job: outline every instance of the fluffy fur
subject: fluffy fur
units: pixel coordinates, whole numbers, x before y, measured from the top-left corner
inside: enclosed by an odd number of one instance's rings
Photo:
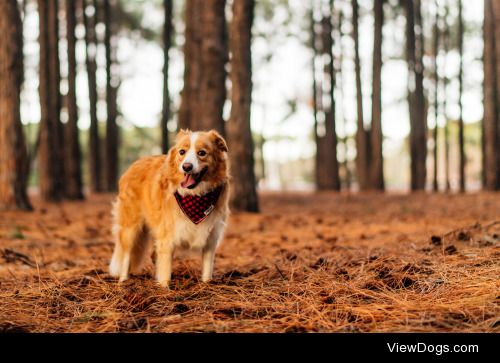
[[[140,272],[146,257],[150,254],[153,241],[156,252],[156,276],[159,283],[166,288],[170,283],[172,269],[172,260],[175,249],[180,247],[202,250],[202,282],[212,279],[215,251],[223,235],[228,215],[229,184],[227,145],[223,138],[215,131],[203,132],[194,132],[183,130],[176,136],[176,143],[166,155],[147,157],[134,162],[119,180],[119,194],[113,208],[114,222],[113,231],[117,240],[109,268],[111,274],[123,281],[127,279],[130,272]],[[213,211],[204,221],[197,225],[193,223],[183,214],[174,197],[176,190],[180,194],[203,195],[222,184],[225,186]],[[187,174],[182,167],[191,164],[192,170]],[[186,187],[186,180],[190,181],[188,187]]]

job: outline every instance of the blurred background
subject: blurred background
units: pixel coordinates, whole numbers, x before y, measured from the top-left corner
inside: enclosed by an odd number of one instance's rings
[[[19,108],[26,155],[21,174],[28,178],[27,185],[48,200],[82,197],[84,192],[115,191],[118,176],[138,157],[165,152],[172,145],[178,128],[217,129],[228,139],[236,182],[245,185],[236,193],[250,198],[239,207],[257,211],[255,190],[375,190],[406,191],[413,190],[470,191],[499,188],[498,135],[498,77],[494,71],[500,64],[500,54],[495,47],[495,34],[499,34],[500,5],[498,0],[472,1],[450,0],[207,0],[18,0],[7,0],[3,6],[3,30],[12,34],[22,31],[22,40],[12,36],[12,44],[23,44],[17,58],[10,47],[1,54],[14,60],[21,75]],[[5,75],[0,86],[7,89]],[[484,112],[488,101],[492,112]]]

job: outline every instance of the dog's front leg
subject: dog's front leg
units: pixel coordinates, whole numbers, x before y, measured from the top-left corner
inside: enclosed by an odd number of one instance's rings
[[[171,279],[172,269],[172,262],[173,254],[174,250],[170,240],[164,239],[158,239],[156,245],[157,260],[156,263],[156,270],[157,280],[162,287],[168,287]]]
[[[217,247],[219,243],[222,238],[224,229],[224,222],[220,222],[222,223],[217,224],[210,233],[205,246],[202,252],[202,281],[206,282],[212,279],[214,266],[215,252]]]

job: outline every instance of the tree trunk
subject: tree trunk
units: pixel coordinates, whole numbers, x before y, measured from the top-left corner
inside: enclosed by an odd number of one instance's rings
[[[500,108],[500,48],[497,44],[497,39],[500,39],[500,1],[496,0],[485,0],[484,7],[484,127],[484,142],[485,188],[488,190],[500,190]]]
[[[314,9],[311,9],[310,14],[311,47],[313,54],[311,61],[312,79],[312,88],[313,93],[312,98],[313,107],[314,129],[314,136],[316,148],[315,159],[315,174],[316,188],[320,190],[320,184],[321,176],[320,174],[321,170],[319,166],[320,165],[322,148],[320,142],[318,130],[318,114],[319,110],[318,99],[318,86],[316,78],[316,60],[318,56],[318,50],[316,31],[316,23],[314,17]]]
[[[74,0],[66,0],[66,25],[68,58],[68,88],[67,101],[68,121],[65,129],[66,133],[65,148],[66,155],[65,160],[66,184],[66,197],[73,199],[83,199],[81,167],[81,153],[79,141],[78,116],[78,112],[76,94],[76,74],[77,70],[76,55],[76,38],[75,34],[76,20],[76,5]]]
[[[343,110],[342,115],[342,123],[344,132],[344,136],[340,140],[341,145],[344,153],[344,157],[341,163],[342,168],[344,173],[345,183],[345,187],[348,191],[351,186],[351,172],[349,168],[348,155],[348,144],[347,125],[347,121],[345,116],[345,112]],[[338,28],[338,32],[339,36],[337,41],[340,47],[340,55],[339,59],[337,72],[340,76],[340,93],[342,101],[342,106],[344,106],[345,99],[344,86],[345,83],[343,77],[344,49],[342,45],[343,34],[342,27],[344,20],[344,16],[342,10],[339,13]]]
[[[465,162],[466,164],[465,156],[464,133],[463,108],[463,40],[463,34],[464,30],[462,10],[463,8],[462,4],[462,0],[459,0],[458,4],[459,8],[458,21],[458,36],[459,56],[460,60],[459,65],[459,108],[460,112],[459,117],[459,137],[458,141],[459,149],[459,175],[460,191],[465,193]]]
[[[427,132],[426,119],[425,102],[423,86],[423,36],[421,33],[417,39],[415,32],[416,27],[422,28],[420,4],[420,0],[405,0],[405,6],[407,23],[406,28],[406,35],[408,71],[408,94],[410,117],[410,145],[411,167],[411,190],[424,190],[426,179],[426,158],[427,154],[426,137]]]
[[[86,66],[87,70],[89,91],[90,113],[89,141],[88,148],[89,178],[89,187],[92,192],[102,192],[100,148],[97,113],[97,85],[96,76],[97,66],[96,62],[97,44],[95,29],[97,21],[97,8],[96,0],[93,1],[94,13],[93,17],[88,16],[85,10],[88,4],[87,0],[83,0],[84,8],[83,14],[84,18],[86,50]]]
[[[116,72],[112,74],[113,66],[116,66],[116,39],[114,36],[114,23],[112,17],[112,7],[111,0],[104,0],[104,12],[105,34],[104,40],[106,59],[106,99],[107,109],[105,163],[105,168],[104,173],[106,180],[106,191],[113,192],[117,190],[118,182],[118,166],[119,162],[118,153],[119,146],[118,133],[118,127],[116,122],[117,114],[117,94],[119,81],[118,81]]]
[[[495,53],[495,71],[496,89],[495,93],[496,97],[495,101],[496,113],[496,152],[497,158],[496,171],[496,175],[497,185],[496,190],[500,190],[500,45],[497,43],[500,39],[500,0],[493,0],[494,27],[495,35],[494,41]]]
[[[200,115],[201,109],[200,87],[202,80],[202,69],[200,60],[202,52],[202,31],[201,26],[202,8],[203,0],[186,0],[185,11],[185,28],[184,59],[184,86],[181,95],[181,103],[179,111],[179,129],[193,129],[196,127],[195,123]]]
[[[164,60],[163,75],[164,79],[163,86],[163,100],[161,124],[162,146],[162,153],[167,154],[169,147],[169,141],[168,122],[170,118],[170,95],[168,83],[169,77],[168,78],[169,66],[169,52],[171,45],[173,29],[173,0],[164,0],[164,13],[163,42]]]
[[[358,24],[359,20],[358,9],[358,0],[352,0],[352,13],[353,31],[355,60],[356,92],[357,108],[357,121],[356,144],[357,154],[356,159],[356,163],[358,183],[360,190],[365,190],[369,188],[369,164],[370,156],[369,151],[370,149],[368,145],[369,135],[364,125],[363,106],[363,100],[361,78],[361,70],[359,52],[359,35]]]
[[[214,129],[224,134],[223,108],[226,97],[225,81],[226,77],[225,65],[228,59],[227,48],[227,34],[225,16],[225,0],[186,0],[186,27],[184,51],[185,59],[184,88],[182,92],[181,106],[179,112],[179,127],[197,130],[205,130]]]
[[[438,60],[439,50],[440,30],[439,23],[440,19],[439,14],[439,4],[435,1],[436,10],[434,26],[433,33],[433,44],[434,88],[434,120],[433,139],[434,143],[433,152],[433,191],[436,192],[439,190],[438,177],[438,126],[439,102],[438,95],[439,79]]]
[[[201,114],[197,126],[199,129],[206,130],[215,129],[224,136],[223,108],[226,98],[226,73],[225,66],[228,60],[227,38],[227,34],[225,14],[225,8],[226,0],[203,0],[202,22],[203,26],[202,43],[202,66],[203,73],[201,88]]]
[[[233,17],[230,32],[230,45],[232,57],[231,67],[232,99],[232,105],[230,119],[227,126],[228,139],[233,180],[232,184],[233,190],[231,201],[234,209],[255,212],[259,210],[254,170],[254,148],[250,124],[252,83],[251,36],[254,12],[254,0],[238,0],[233,3]]]
[[[442,107],[445,120],[444,132],[445,164],[445,188],[448,193],[451,189],[450,178],[450,166],[449,157],[450,153],[449,130],[449,123],[447,111],[447,100],[448,78],[444,72],[442,80],[443,84],[443,92],[444,94]],[[444,62],[443,69],[447,69],[447,59],[449,48],[449,27],[447,26],[445,20],[444,25],[443,39],[444,55]],[[444,19],[448,19],[449,9],[448,4],[445,4],[445,10]]]
[[[62,143],[62,125],[59,118],[60,114],[59,75],[58,46],[58,23],[57,18],[58,4],[57,0],[38,0],[38,6],[40,18],[39,22],[40,30],[39,40],[40,44],[40,82],[39,87],[41,111],[39,157],[40,171],[40,189],[42,198],[47,201],[60,201],[64,194]]]
[[[370,187],[376,190],[384,190],[383,157],[383,141],[382,118],[381,82],[382,60],[382,32],[384,20],[383,0],[374,0],[374,15],[375,19],[374,40],[373,70],[372,114],[371,139],[371,164],[369,168],[371,176],[370,181]]]
[[[323,107],[325,118],[325,134],[323,142],[323,146],[325,150],[320,167],[324,170],[325,180],[321,181],[320,189],[324,189],[340,191],[340,187],[339,168],[337,156],[337,140],[335,116],[335,102],[334,93],[336,81],[334,65],[335,61],[333,51],[333,25],[332,21],[333,7],[333,0],[330,0],[328,15],[323,17],[322,22],[322,45],[323,59],[327,60],[324,66],[324,77],[328,90],[322,90],[327,93],[325,99],[329,99],[328,107]]]
[[[20,98],[23,70],[23,47],[22,26],[17,0],[2,0],[0,4],[0,31],[2,38],[0,45],[0,114],[2,118],[0,124],[0,210],[14,209],[31,210],[31,206],[27,196],[28,161],[27,153],[21,121],[20,110]]]

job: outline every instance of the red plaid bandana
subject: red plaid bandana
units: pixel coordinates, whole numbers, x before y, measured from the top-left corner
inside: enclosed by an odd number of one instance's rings
[[[183,197],[176,191],[174,195],[179,206],[186,216],[196,225],[203,221],[214,209],[220,195],[223,189],[223,184],[217,188],[204,195],[199,196],[195,196],[189,195]]]

